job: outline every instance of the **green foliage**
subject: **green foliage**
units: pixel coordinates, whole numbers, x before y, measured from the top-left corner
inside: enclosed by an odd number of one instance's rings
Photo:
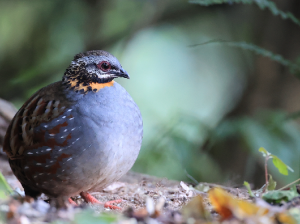
[[[291,170],[289,171],[294,172],[293,169],[288,166],[281,160],[276,156],[273,155],[272,157],[273,161],[273,163],[277,169],[278,169],[280,173],[284,175],[288,175],[288,170]]]
[[[299,111],[292,113],[286,116],[286,120],[288,121],[289,120],[294,120],[299,118],[300,116],[300,111]]]
[[[71,221],[57,220],[50,223],[53,224],[71,224],[69,223],[76,224],[87,224],[85,223],[92,224],[105,224],[116,223],[117,221],[117,215],[112,213],[109,214],[107,213],[96,214],[95,211],[94,211],[90,209],[85,209],[87,210],[83,210],[78,213],[75,214],[74,220],[70,222]]]
[[[179,114],[170,119],[171,120],[167,125],[163,125],[157,128],[157,133],[152,137],[151,141],[143,143],[145,148],[152,149],[143,152],[143,157],[136,162],[133,168],[133,171],[145,173],[162,177],[167,177],[171,179],[185,180],[189,181],[191,180],[196,183],[199,180],[204,179],[209,182],[224,177],[210,156],[199,149],[201,142],[201,137],[204,137],[208,128],[206,126],[201,120],[188,114]],[[158,164],[163,164],[163,166],[152,166],[154,160]]]
[[[252,191],[250,185],[247,181],[244,181],[244,185],[247,189],[249,194],[251,197],[255,197],[255,196]]]
[[[279,204],[283,202],[287,202],[293,199],[294,198],[299,196],[295,187],[294,185],[294,187],[287,191],[270,191],[266,193],[262,196],[263,199],[268,202],[274,204]]]
[[[258,145],[271,146],[272,149],[276,148],[279,157],[292,164],[294,168],[299,167],[298,159],[299,155],[296,149],[297,149],[300,143],[296,137],[299,136],[299,129],[287,121],[300,117],[300,112],[295,113],[287,116],[279,116],[275,119],[271,121],[274,117],[255,118],[251,118],[247,116],[243,117],[237,117],[225,120],[216,128],[209,143],[213,148],[213,145],[220,144],[220,137],[227,142],[233,139],[235,140],[235,144],[251,150],[251,153],[255,154],[254,149]],[[213,43],[217,43],[253,52],[258,55],[266,57],[288,68],[292,74],[293,74],[300,79],[300,57],[293,61],[287,59],[280,55],[251,43],[248,43],[244,41],[229,41],[217,39],[191,46],[198,46]],[[253,0],[190,0],[190,3],[198,4],[203,6],[207,6],[219,4],[231,4],[236,3],[257,5],[262,10],[266,9],[276,16],[280,16],[281,18],[290,20],[299,26],[300,24],[300,20],[291,13],[280,10],[272,0],[263,0],[259,1]],[[263,148],[260,150],[266,157],[266,161],[270,158],[272,158],[273,163],[280,173],[284,175],[288,175],[288,170],[293,171],[290,167],[286,165],[283,161],[276,156],[272,155]],[[266,173],[265,171],[266,183],[264,191],[266,187],[270,190],[276,186],[276,182],[274,182],[271,176],[268,178],[268,173],[265,165]],[[296,174],[292,177],[288,176],[289,180],[296,179],[294,178],[300,174]],[[274,184],[275,186],[270,186]]]
[[[224,44],[228,46],[235,47],[245,50],[248,50],[277,62],[282,65],[288,67],[291,73],[297,75],[299,78],[300,70],[300,65],[299,63],[295,63],[289,60],[284,58],[282,55],[276,54],[270,51],[253,44],[242,41],[240,42],[236,41],[216,40],[211,40],[206,42],[194,45],[191,46],[191,47],[204,45],[212,43],[220,43]]]
[[[260,1],[254,0],[191,0],[190,3],[201,4],[199,5],[207,6],[217,4],[223,4],[225,3],[230,4],[234,3],[251,4],[255,4],[262,10],[267,9],[272,12],[272,14],[276,16],[280,16],[283,19],[288,19],[300,26],[300,22],[292,13],[288,12],[284,12],[279,9],[273,1],[265,0],[258,0]]]
[[[262,185],[264,186],[260,189],[255,191],[256,194],[258,195],[262,194],[263,191],[264,193],[266,186],[268,191],[272,191],[275,190],[276,186],[276,182],[273,179],[271,175],[269,175],[268,185]],[[248,191],[248,192],[251,197],[255,197],[255,195],[252,191],[250,185],[247,181],[244,181],[244,185]]]
[[[117,221],[117,219],[116,215],[103,213],[100,215],[96,215],[94,211],[90,210],[85,210],[81,212],[76,214],[73,223],[76,224],[82,224],[86,223],[93,224],[109,224]]]
[[[1,172],[0,173],[0,199],[4,199],[8,197],[7,196],[11,193],[12,193],[12,189],[11,188],[6,181],[4,176],[3,176]]]
[[[300,137],[299,128],[296,122],[289,120],[288,123],[286,119],[287,114],[283,112],[266,110],[259,111],[251,117],[245,116],[227,119],[223,120],[211,133],[207,145],[211,153],[218,153],[218,155],[223,152],[220,148],[224,149],[224,146],[229,138],[231,141],[237,141],[240,150],[245,150],[245,153],[249,153],[248,159],[244,170],[253,169],[254,164],[263,168],[263,164],[261,158],[261,153],[257,150],[262,146],[265,148],[271,148],[273,153],[296,170],[298,172],[291,173],[283,179],[281,173],[274,171],[278,169],[274,166],[270,166],[270,171],[272,174],[274,179],[281,180],[280,184],[284,183],[286,184],[293,181],[299,177],[299,157]],[[247,173],[242,180],[254,181],[258,178],[251,173]]]
[[[263,156],[267,158],[266,160],[271,159],[273,160],[273,163],[276,168],[277,168],[280,173],[284,175],[288,175],[288,170],[291,170],[289,171],[294,172],[293,169],[286,165],[282,160],[277,157],[278,156],[273,155],[264,148],[262,147],[260,147],[259,150],[263,155]]]
[[[60,220],[56,220],[50,223],[51,224],[69,224],[71,223],[66,221]]]
[[[268,191],[272,191],[276,189],[277,182],[274,181],[272,175],[269,174],[268,176],[269,176],[268,184],[267,189]]]
[[[265,148],[261,147],[259,149],[259,153],[260,151],[262,153],[264,157],[270,156],[272,154],[268,152]]]
[[[0,224],[6,224],[7,223],[6,218],[6,213],[4,211],[0,211]]]
[[[281,173],[285,175],[288,175],[288,169],[290,169],[293,173],[293,170],[284,163],[278,157],[273,155],[264,148],[262,147],[260,147],[258,151],[262,153],[265,158],[265,172],[266,184],[261,188],[262,192],[269,191],[274,191],[276,187],[277,183],[273,180],[273,178],[269,173],[268,175],[267,163],[269,159],[272,159],[275,166],[279,171]],[[248,182],[244,181],[244,184],[248,190],[249,194],[253,197],[254,196],[252,192],[251,191],[250,186]]]
[[[296,223],[300,223],[300,209],[298,207],[294,207],[294,208],[289,209],[289,213],[293,216],[296,221]]]

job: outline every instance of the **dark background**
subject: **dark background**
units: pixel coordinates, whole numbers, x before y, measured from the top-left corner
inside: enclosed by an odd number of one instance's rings
[[[263,159],[258,150],[262,146],[276,155],[296,171],[286,176],[281,175],[270,162],[271,175],[282,184],[288,183],[299,177],[300,141],[299,125],[296,118],[286,119],[290,114],[300,110],[300,84],[297,77],[297,72],[291,72],[289,68],[260,55],[220,42],[196,46],[190,46],[212,40],[245,41],[279,54],[292,61],[299,61],[300,39],[300,26],[273,14],[268,9],[262,10],[255,5],[229,4],[214,5],[207,7],[185,1],[157,0],[64,1],[54,0],[50,1],[0,1],[0,97],[14,103],[17,108],[32,94],[40,88],[48,84],[59,80],[75,54],[88,50],[103,49],[115,55],[131,76],[131,80],[117,80],[127,89],[141,109],[145,126],[143,147],[133,170],[178,180],[215,182],[231,185],[240,185],[245,180],[259,187],[264,183]],[[300,19],[300,2],[296,0],[276,1],[277,7],[286,12],[291,12]]]

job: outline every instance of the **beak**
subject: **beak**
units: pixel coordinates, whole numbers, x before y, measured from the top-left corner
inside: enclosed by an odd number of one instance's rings
[[[125,78],[130,79],[130,77],[127,72],[123,69],[120,69],[120,71],[114,75],[118,76],[116,77],[121,77]]]

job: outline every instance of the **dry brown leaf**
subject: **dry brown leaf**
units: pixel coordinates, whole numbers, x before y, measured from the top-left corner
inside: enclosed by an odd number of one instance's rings
[[[279,213],[276,218],[280,223],[289,224],[295,224],[297,223],[294,218],[287,214],[282,212],[283,213]]]
[[[274,212],[265,207],[258,206],[249,202],[240,200],[235,198],[224,190],[220,188],[215,188],[209,191],[209,198],[211,203],[215,209],[221,216],[223,220],[228,219],[234,217],[240,220],[251,220],[257,223],[278,223],[278,220],[280,223],[297,224],[293,217],[286,213],[282,212],[278,213],[279,212]]]
[[[211,219],[209,213],[205,208],[202,196],[198,195],[199,196],[194,197],[187,205],[183,207],[182,212],[183,215],[186,221],[189,218],[194,218],[195,220],[202,219],[209,220]]]

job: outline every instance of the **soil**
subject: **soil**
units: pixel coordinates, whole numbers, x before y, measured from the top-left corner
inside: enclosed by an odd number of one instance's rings
[[[73,200],[79,205],[79,209],[90,207],[99,214],[105,211],[120,214],[126,217],[132,217],[138,220],[149,218],[149,210],[152,206],[154,210],[152,217],[156,218],[155,220],[164,219],[163,223],[181,222],[182,218],[180,211],[192,198],[198,195],[202,196],[206,208],[213,216],[217,216],[214,212],[211,205],[208,201],[206,193],[200,191],[195,188],[189,187],[187,183],[166,179],[168,178],[160,178],[133,172],[129,172],[122,178],[105,189],[101,192],[96,192],[90,193],[100,201],[104,202],[121,199],[123,202],[116,204],[123,209],[112,211],[99,204],[93,205],[87,205],[80,196],[74,197]],[[52,221],[59,219],[70,221],[74,218],[74,212],[78,212],[78,209],[72,210],[68,209],[67,215],[56,209],[49,219],[49,211],[46,210],[39,213],[40,214],[32,218],[30,215],[26,215],[29,221],[35,223]],[[20,183],[13,174],[8,163],[7,159],[4,155],[0,155],[0,171],[5,177],[11,187],[18,192],[23,193],[23,189]],[[9,203],[9,207],[15,208],[13,212],[13,221],[20,222],[21,218],[26,216],[22,213],[18,213],[24,206],[23,200],[17,200],[13,199]],[[239,198],[249,200],[249,196],[246,190],[242,189],[225,187],[226,190]],[[48,204],[44,203],[45,196],[43,196],[36,202],[32,203],[33,199],[29,200],[31,204],[31,212],[37,210],[36,206],[40,207],[44,207],[49,209]],[[218,186],[214,184],[202,183],[202,186],[206,186],[209,188]]]

